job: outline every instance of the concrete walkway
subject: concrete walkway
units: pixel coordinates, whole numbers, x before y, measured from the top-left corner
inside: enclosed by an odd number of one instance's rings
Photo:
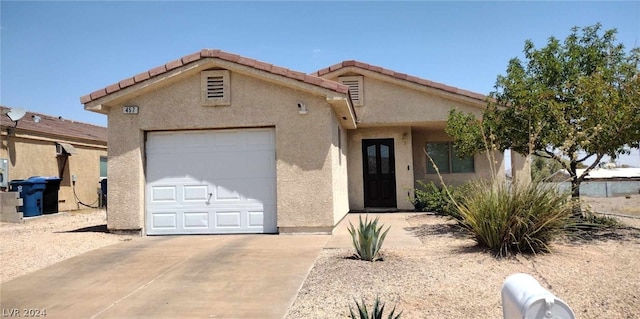
[[[419,239],[412,234],[406,229],[410,227],[407,221],[407,218],[417,213],[380,213],[358,214],[348,214],[335,229],[332,237],[324,248],[343,248],[348,249],[353,247],[352,240],[348,231],[349,221],[353,224],[356,229],[358,228],[360,215],[364,221],[366,219],[372,220],[379,216],[378,226],[383,226],[384,231],[391,226],[383,244],[383,248],[401,248],[418,247],[422,245]]]
[[[307,275],[323,248],[352,248],[351,238],[347,230],[349,220],[357,226],[359,214],[349,214],[337,227],[334,235],[249,235],[175,236],[147,237],[98,249],[4,283],[0,286],[0,307],[5,318],[16,309],[22,317],[24,309],[46,310],[46,318],[283,318],[295,298]],[[408,227],[406,217],[412,214],[395,213],[391,214],[369,214],[370,219],[380,215],[380,224],[392,227],[383,245],[387,248],[420,246],[420,241],[404,229]]]

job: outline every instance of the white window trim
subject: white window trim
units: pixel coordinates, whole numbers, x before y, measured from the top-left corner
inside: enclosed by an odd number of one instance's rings
[[[210,70],[201,72],[201,101],[204,106],[227,106],[231,104],[230,93],[230,74],[229,70]],[[223,85],[222,83],[223,97],[208,98],[208,89],[207,82],[210,77],[222,77]]]
[[[363,76],[344,76],[342,77],[338,77],[338,80],[341,84],[349,86],[349,90],[354,106],[363,106],[364,104]],[[352,82],[356,82],[355,84]]]

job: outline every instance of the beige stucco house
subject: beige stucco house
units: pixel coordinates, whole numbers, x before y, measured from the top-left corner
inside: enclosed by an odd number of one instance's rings
[[[447,183],[456,183],[491,175],[485,155],[462,159],[454,155],[444,128],[449,110],[453,107],[480,115],[485,105],[485,96],[354,61],[347,61],[310,74],[306,74],[217,50],[202,50],[81,97],[84,109],[108,115],[109,139],[109,189],[108,228],[115,231],[135,231],[145,234],[332,232],[335,225],[350,211],[387,210],[413,210],[409,199],[417,179],[437,180],[432,167],[426,164],[425,148],[434,156]],[[504,176],[503,156],[499,153],[496,158],[499,176]]]
[[[0,105],[0,134],[1,138],[0,157],[0,191],[7,191],[9,181],[27,179],[32,176],[61,177],[58,195],[58,211],[66,211],[84,208],[79,202],[94,206],[100,205],[98,193],[100,179],[106,177],[107,159],[107,128],[39,113],[29,112],[15,123],[5,114],[10,108]]]

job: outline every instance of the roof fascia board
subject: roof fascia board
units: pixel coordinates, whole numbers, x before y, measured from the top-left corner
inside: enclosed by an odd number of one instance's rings
[[[31,134],[30,135],[31,131],[27,132],[15,132],[11,131],[13,132],[9,135],[5,132],[0,134],[6,138],[17,138],[31,140],[50,142],[62,142],[76,145],[81,146],[94,148],[99,149],[107,150],[107,141],[96,141],[79,138],[73,138],[68,136],[64,136],[55,134]]]
[[[350,99],[335,95],[336,96],[327,97],[327,101],[337,115],[338,119],[343,125],[346,129],[356,129],[358,120],[357,119],[357,115],[353,106]]]
[[[113,105],[143,94],[156,87],[156,85],[161,83],[166,84],[169,79],[173,80],[181,78],[181,75],[186,77],[186,76],[198,73],[200,71],[210,67],[211,62],[211,58],[205,58],[182,66],[167,72],[157,77],[153,77],[112,93],[106,95],[95,100],[88,102],[84,105],[85,110],[92,111],[100,113],[107,114],[109,105]]]

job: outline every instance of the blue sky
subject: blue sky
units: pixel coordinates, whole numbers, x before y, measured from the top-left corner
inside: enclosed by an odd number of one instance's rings
[[[618,28],[618,40],[628,48],[640,45],[640,2],[303,2],[165,2],[51,2],[0,1],[0,104],[105,126],[106,116],[82,110],[79,97],[118,81],[204,48],[219,49],[303,72],[312,72],[344,60],[353,59],[484,94],[491,92],[497,75],[504,73],[509,59],[521,55],[525,39],[532,39],[537,46],[544,46],[549,35],[564,39],[572,26],[588,26],[600,21],[606,29]]]

